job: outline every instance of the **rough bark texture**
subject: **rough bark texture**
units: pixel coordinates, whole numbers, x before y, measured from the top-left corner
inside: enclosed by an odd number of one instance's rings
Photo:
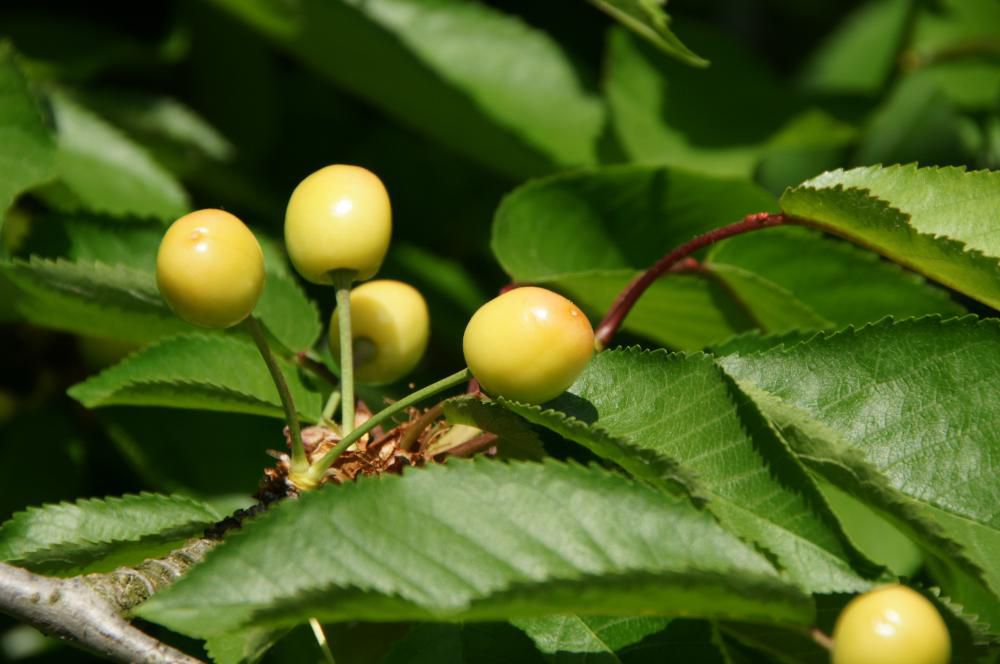
[[[125,573],[121,570],[108,574],[62,579],[41,576],[20,568],[0,563],[0,610],[35,627],[48,635],[70,641],[75,645],[116,662],[144,662],[152,664],[199,664],[200,661],[162,643],[133,627],[122,615],[128,610],[117,603],[116,597],[134,607],[158,587],[154,581],[139,580],[140,572]],[[125,576],[131,576],[131,581],[125,581]],[[143,587],[141,591],[136,588],[136,584]]]

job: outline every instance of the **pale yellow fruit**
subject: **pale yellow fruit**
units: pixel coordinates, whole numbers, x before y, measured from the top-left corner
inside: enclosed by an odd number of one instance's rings
[[[285,242],[291,261],[302,276],[313,283],[332,284],[331,272],[338,270],[356,271],[355,279],[359,281],[371,278],[379,269],[387,251],[391,237],[391,209],[388,193],[378,177],[364,168],[348,165],[332,165],[321,169],[306,177],[293,191],[287,207],[285,221]]]
[[[488,393],[527,403],[542,403],[558,396],[572,384],[589,362],[594,349],[594,336],[592,326],[584,314],[573,302],[551,291],[535,287],[524,287],[511,290],[486,303],[473,316],[466,327],[463,343],[467,365],[480,384]]]
[[[355,350],[360,352],[359,362],[354,369],[354,377],[357,382],[372,384],[384,384],[399,380],[415,368],[426,350],[429,336],[429,316],[427,304],[419,291],[405,283],[393,280],[374,280],[354,288],[350,293],[351,327]],[[330,349],[335,359],[340,356],[338,313],[335,309],[331,318],[329,336]]]
[[[257,239],[242,221],[230,213],[216,209],[203,209],[181,217],[171,225],[162,239],[157,256],[157,281],[161,294],[176,314],[183,319],[196,325],[211,328],[225,328],[238,324],[252,312],[262,292],[265,278],[263,253]]]
[[[948,664],[950,657],[950,637],[943,620],[931,602],[912,589],[899,585],[891,585],[876,589],[855,598],[847,604],[838,618],[834,631],[833,664]]]

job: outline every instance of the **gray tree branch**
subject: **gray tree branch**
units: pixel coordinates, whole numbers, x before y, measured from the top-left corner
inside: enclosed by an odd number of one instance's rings
[[[201,664],[198,660],[158,641],[134,627],[127,620],[130,611],[160,589],[170,584],[203,558],[216,542],[208,539],[197,539],[159,559],[150,559],[133,568],[124,567],[105,574],[94,574],[65,579],[46,577],[0,562],[0,611],[35,627],[46,634],[69,641],[76,646],[120,663],[145,662],[152,664]]]

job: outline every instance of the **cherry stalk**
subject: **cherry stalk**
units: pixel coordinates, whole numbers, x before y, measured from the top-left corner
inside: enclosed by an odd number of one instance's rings
[[[698,265],[690,255],[697,251],[724,239],[749,232],[788,223],[792,218],[782,213],[761,212],[748,215],[738,222],[714,230],[694,238],[669,252],[646,271],[631,281],[616,299],[595,331],[595,346],[599,350],[607,347],[629,312],[647,288],[661,276],[672,271],[687,271]]]

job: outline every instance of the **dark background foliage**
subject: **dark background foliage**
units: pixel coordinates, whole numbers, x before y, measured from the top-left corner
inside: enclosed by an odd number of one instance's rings
[[[467,318],[486,297],[508,281],[490,251],[490,221],[503,196],[527,178],[580,165],[471,148],[447,140],[447,117],[435,127],[436,89],[411,89],[405,72],[382,83],[409,96],[406,110],[371,101],[348,61],[325,67],[296,54],[299,46],[266,36],[219,3],[184,0],[134,4],[10,1],[0,4],[0,38],[13,44],[33,78],[72,93],[144,147],[186,186],[193,207],[224,207],[265,233],[279,238],[286,196],[304,175],[331,162],[358,163],[380,174],[392,195],[396,239],[382,275],[412,281],[427,295],[434,313],[431,351],[413,381],[419,384],[461,366],[460,338]],[[668,113],[668,120],[693,142],[707,148],[748,145],[778,130],[798,109],[821,108],[830,122],[801,143],[754,160],[748,175],[772,193],[831,166],[902,162],[997,167],[1000,162],[1000,95],[996,88],[996,52],[935,55],[992,66],[995,73],[970,86],[947,76],[917,76],[921,44],[893,32],[889,21],[859,48],[855,79],[844,86],[815,74],[810,58],[829,36],[877,5],[947,15],[955,3],[831,2],[820,0],[674,0],[668,7],[679,37],[715,62],[709,70],[686,68],[643,43],[637,46],[685,95]],[[65,389],[120,355],[126,347],[37,328],[18,320],[0,306],[0,506],[0,521],[28,505],[83,496],[181,488],[206,496],[243,495],[254,485],[275,432],[257,417],[116,407],[93,414],[65,396]],[[551,35],[569,56],[584,93],[606,94],[610,18],[580,0],[495,0],[489,4]],[[57,243],[41,222],[56,191],[20,200],[5,225],[6,244],[24,251]],[[29,633],[0,620],[0,658],[30,654],[25,661],[86,661],[86,656],[49,644],[40,655]],[[597,150],[600,162],[657,161],[605,121]],[[388,640],[384,626],[375,638],[362,625],[338,627],[331,639],[338,648],[375,648]],[[185,124],[174,136],[151,113],[164,99],[176,100],[205,121]],[[306,661],[315,656],[305,632],[270,655],[274,661]],[[325,313],[333,307],[331,291],[311,289]],[[722,156],[717,171],[739,170],[740,156]],[[351,662],[373,656],[361,651],[337,653]],[[511,628],[510,650],[526,638]],[[225,462],[233,470],[221,478],[215,469]],[[831,126],[844,135],[830,141]]]

